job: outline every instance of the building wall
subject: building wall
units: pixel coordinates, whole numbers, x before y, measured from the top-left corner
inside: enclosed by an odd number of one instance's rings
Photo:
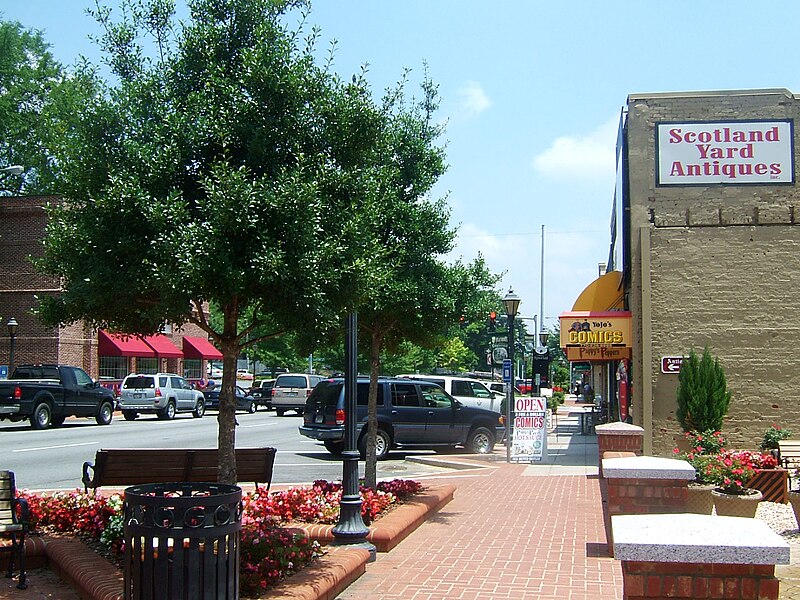
[[[788,90],[745,91],[677,94],[631,95],[628,100],[628,151],[629,161],[631,276],[628,298],[634,321],[634,419],[646,428],[645,449],[667,456],[680,429],[675,416],[678,375],[660,373],[660,357],[685,355],[693,348],[700,353],[706,345],[724,368],[733,398],[723,429],[732,447],[757,448],[765,430],[774,423],[800,432],[800,412],[796,408],[795,392],[800,386],[800,356],[796,352],[796,340],[800,338],[796,285],[800,282],[800,193],[795,185],[716,185],[692,187],[656,187],[655,124],[662,121],[701,121],[793,119],[800,125],[800,101]],[[800,138],[794,129],[795,172],[797,167]]]
[[[96,379],[99,375],[98,340],[97,331],[81,322],[61,328],[47,328],[40,323],[35,314],[36,297],[60,292],[56,279],[37,273],[31,260],[42,256],[47,219],[45,207],[48,202],[58,202],[58,197],[3,197],[0,203],[0,365],[7,365],[9,360],[10,342],[6,323],[12,316],[18,323],[15,345],[15,364],[32,363],[56,363],[80,366]],[[206,337],[205,332],[196,325],[188,323],[180,328],[176,328],[168,335],[179,349],[184,335]],[[182,359],[161,358],[159,368],[182,375]],[[135,370],[135,360],[131,366]]]
[[[57,281],[52,278],[36,273],[30,258],[42,256],[42,239],[46,224],[45,204],[56,199],[43,197],[4,197],[0,203],[0,364],[8,364],[10,347],[6,322],[13,317],[18,323],[15,345],[15,363],[32,362],[56,362],[59,353],[58,330],[43,327],[32,312],[35,305],[35,296],[58,291]]]

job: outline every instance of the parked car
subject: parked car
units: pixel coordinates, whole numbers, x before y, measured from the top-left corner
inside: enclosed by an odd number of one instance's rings
[[[399,375],[400,378],[409,378],[431,382],[441,386],[444,390],[467,406],[488,409],[499,413],[502,394],[497,394],[489,389],[486,384],[481,380],[464,377],[415,374]]]
[[[257,406],[262,406],[270,410],[272,407],[272,390],[276,379],[263,379],[255,382],[248,392],[255,400]]]
[[[8,419],[14,422],[29,419],[32,428],[39,430],[62,425],[68,416],[93,417],[99,425],[107,425],[111,423],[116,400],[113,391],[102,386],[91,378],[84,370],[78,367],[52,364],[39,365],[21,365],[15,368],[8,380],[0,380],[0,420]]]
[[[173,419],[177,412],[191,412],[195,418],[201,418],[205,412],[205,398],[202,392],[194,389],[184,378],[172,373],[157,373],[155,374],[132,374],[125,377],[120,389],[119,405],[125,420],[134,420],[140,414],[157,414],[160,419]]]
[[[277,416],[282,416],[287,410],[294,410],[301,416],[305,407],[306,400],[310,395],[314,387],[324,378],[318,375],[299,373],[280,374],[276,379],[272,391],[272,406],[276,412]]]
[[[403,378],[379,379],[377,405],[378,427],[376,434],[376,453],[379,458],[385,458],[391,449],[397,447],[454,447],[460,445],[474,453],[490,453],[497,442],[503,439],[504,431],[498,412],[467,406],[447,393],[439,385],[426,381]],[[344,402],[344,379],[339,378],[321,381],[306,401],[303,415],[305,423],[298,429],[302,435],[323,442],[327,450],[333,454],[340,454],[344,448],[344,424],[347,417]],[[366,453],[366,428],[369,381],[366,377],[357,380],[357,411],[356,415],[358,448],[363,458]]]
[[[241,386],[235,386],[236,402],[236,410],[251,413],[256,412],[256,401],[254,397],[246,392]],[[217,386],[212,390],[208,390],[204,391],[206,410],[219,410],[221,386]]]
[[[254,379],[254,375],[246,369],[238,369],[236,373],[236,379],[240,381],[251,381]]]

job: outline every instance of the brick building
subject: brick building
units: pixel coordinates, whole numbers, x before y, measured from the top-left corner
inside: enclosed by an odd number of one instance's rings
[[[756,448],[768,426],[776,423],[800,433],[800,416],[795,397],[800,386],[800,355],[796,352],[800,331],[798,288],[800,284],[800,199],[796,179],[799,137],[793,123],[800,117],[800,98],[785,89],[750,90],[630,95],[622,118],[618,147],[620,160],[609,268],[620,271],[626,307],[632,316],[631,343],[632,422],[645,428],[645,452],[667,455],[680,428],[675,416],[678,377],[669,360],[708,347],[724,368],[733,399],[722,429],[733,447]]]
[[[125,337],[96,330],[80,323],[61,328],[45,328],[34,314],[36,297],[59,292],[58,281],[36,272],[30,259],[42,256],[47,218],[45,208],[48,202],[59,202],[57,197],[5,197],[0,200],[0,365],[8,365],[10,350],[10,338],[5,324],[13,317],[18,323],[15,339],[15,364],[30,363],[59,363],[80,366],[92,376],[112,386],[129,372],[175,372],[191,378],[204,376],[207,360],[221,360],[221,355],[207,340],[206,334],[196,325],[186,324],[180,329],[166,326],[162,335],[142,339]]]

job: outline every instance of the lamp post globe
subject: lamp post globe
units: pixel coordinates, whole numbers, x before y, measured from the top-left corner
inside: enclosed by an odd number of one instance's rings
[[[18,324],[15,318],[12,317],[7,323],[7,326],[10,340],[9,341],[9,357],[8,374],[9,378],[13,371],[14,363],[15,341]]]

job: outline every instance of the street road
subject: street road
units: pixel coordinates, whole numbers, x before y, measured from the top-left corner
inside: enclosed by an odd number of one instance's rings
[[[14,470],[18,487],[33,490],[72,489],[81,487],[82,464],[86,461],[93,462],[96,450],[102,448],[136,448],[183,447],[212,448],[217,446],[217,413],[209,411],[202,419],[195,419],[189,414],[178,414],[173,421],[162,421],[151,415],[140,416],[136,421],[125,421],[119,412],[115,412],[113,422],[107,426],[96,425],[93,419],[68,419],[62,427],[38,431],[31,429],[28,421],[16,423],[0,420],[0,470]],[[263,409],[253,414],[237,413],[236,446],[241,447],[272,446],[278,449],[272,483],[309,483],[317,479],[336,481],[342,478],[342,460],[329,454],[321,444],[300,435],[298,430],[303,418],[293,414],[280,417]],[[407,478],[440,472],[441,468],[415,464],[404,460],[407,455],[433,454],[425,451],[394,451],[389,460],[378,462],[378,478]],[[363,477],[363,461],[359,471]]]

